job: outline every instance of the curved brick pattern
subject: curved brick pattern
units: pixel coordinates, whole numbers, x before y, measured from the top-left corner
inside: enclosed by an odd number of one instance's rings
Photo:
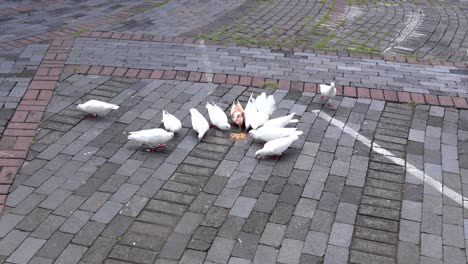
[[[343,51],[357,51],[367,53],[380,53],[410,55],[429,59],[438,58],[456,62],[462,62],[467,60],[468,56],[466,52],[468,45],[465,38],[467,25],[467,8],[463,2],[457,1],[442,2],[438,1],[426,1],[410,2],[397,0],[384,2],[368,1],[346,1],[340,0],[318,1],[304,1],[294,0],[284,1],[277,0],[252,3],[243,8],[233,11],[229,17],[220,19],[207,26],[185,35],[231,44],[273,46],[296,48],[301,47]]]
[[[64,1],[61,3],[43,7],[45,8],[33,10],[26,16],[6,16],[0,26],[0,30],[3,34],[0,37],[0,49],[11,49],[47,40],[70,36],[79,36],[82,32],[87,31],[95,27],[110,23],[118,22],[140,12],[157,7],[164,3],[162,0],[146,0],[134,1],[130,4],[124,1],[118,2],[114,1],[108,5],[102,5],[102,3],[90,1],[81,2],[78,6],[74,1]],[[70,17],[75,17],[80,19],[70,21]],[[18,27],[17,24],[22,24],[22,27]],[[39,19],[41,23],[36,22]]]
[[[177,36],[212,22],[224,16],[226,13],[242,4],[244,0],[223,1],[217,0],[204,1],[182,0],[172,0],[160,7],[154,10],[149,10],[134,16],[131,19],[110,25],[104,25],[96,28],[96,30],[103,31],[115,31],[124,33],[141,34],[148,34],[168,36]]]
[[[63,0],[41,0],[30,4],[20,5],[9,7],[7,7],[14,4],[14,2],[8,2],[2,3],[3,8],[4,9],[0,11],[0,16],[8,16],[14,14],[27,12],[36,9],[40,7],[43,7],[47,5],[55,4],[63,2]]]

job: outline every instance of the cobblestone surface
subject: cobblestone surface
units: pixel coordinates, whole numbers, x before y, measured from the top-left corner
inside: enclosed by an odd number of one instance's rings
[[[146,34],[150,34],[166,36],[177,36],[210,23],[225,16],[227,12],[241,5],[245,0],[222,1],[218,0],[201,1],[185,0],[172,0],[159,8],[147,11],[134,16],[130,19],[117,23],[111,25],[107,25],[96,28],[96,30],[113,31],[128,33]]]
[[[239,74],[256,77],[260,77],[319,83],[335,81],[339,85],[382,89],[400,91],[427,93],[439,95],[452,95],[464,97],[468,97],[468,84],[464,70],[453,67],[410,64],[371,59],[360,60],[355,58],[311,53],[298,52],[288,53],[267,49],[240,47],[229,47],[213,45],[183,44],[137,41],[125,41],[105,40],[89,38],[78,38],[69,56],[67,63],[78,65],[93,65],[140,68],[145,69],[178,70],[222,73],[229,74]]]
[[[189,108],[195,106],[205,115],[204,103],[212,100],[227,110],[231,101],[238,99],[244,104],[252,92],[257,93],[262,89],[240,86],[74,74],[64,76],[50,104],[26,163],[15,178],[0,225],[0,253],[8,262],[25,263],[32,261],[75,263],[81,262],[192,263],[193,259],[213,263],[372,263],[426,263],[430,261],[443,261],[447,263],[462,263],[466,262],[464,233],[466,213],[463,207],[464,152],[460,152],[467,140],[465,128],[468,112],[439,107],[418,106],[414,108],[406,105],[373,100],[336,97],[337,110],[324,109],[316,94],[277,90],[263,90],[274,95],[280,107],[275,111],[274,117],[291,112],[291,105],[304,107],[296,127],[305,133],[280,159],[254,159],[253,154],[261,145],[249,139],[237,141],[230,140],[230,131],[211,130],[199,144],[190,126]],[[162,108],[172,112],[182,120],[183,128],[163,152],[151,153],[126,139],[127,131],[160,126]],[[120,109],[94,119],[88,119],[75,110],[76,104],[89,99],[97,99],[119,104]]]
[[[379,2],[336,0],[314,1],[220,1],[148,0],[104,3],[98,1],[41,0],[37,1],[2,1],[0,7],[0,192],[0,263],[251,263],[265,264],[272,263],[467,263],[468,227],[467,197],[468,171],[468,114],[467,95],[466,64],[419,60],[416,56],[466,62],[467,7],[464,1]],[[255,159],[254,154],[262,145],[249,138],[233,141],[230,132],[211,129],[199,143],[192,128],[188,109],[195,107],[206,115],[205,103],[212,100],[227,111],[235,99],[245,104],[251,94],[263,92],[274,95],[278,106],[273,118],[294,112],[299,121],[295,126],[304,133],[280,159]],[[183,128],[163,151],[152,153],[126,138],[129,131],[161,127],[161,113],[164,108],[182,120]],[[121,105],[119,109],[90,120],[76,110],[76,105],[91,98]],[[316,83],[335,81],[339,90],[332,109],[324,107],[316,90]],[[360,52],[410,53],[414,56],[358,56],[354,53],[323,54],[293,47],[344,49]],[[182,35],[201,37],[233,46],[177,37]],[[280,89],[263,89],[265,82]]]
[[[47,45],[36,44],[13,50],[0,50],[0,136],[1,136],[8,122],[12,117],[17,106],[26,91],[27,88],[39,65],[42,60],[47,49]]]
[[[290,0],[286,1],[273,0],[267,1],[250,2],[227,17],[221,18],[207,26],[186,35],[193,36],[201,36],[207,39],[229,43],[235,43],[243,45],[255,44],[273,46],[299,47],[366,52],[382,52],[392,54],[406,54],[428,58],[441,58],[453,61],[466,61],[468,57],[467,51],[468,43],[466,39],[467,17],[468,10],[464,1],[388,1],[384,2],[372,1],[347,1],[343,0],[309,1]]]
[[[121,0],[104,3],[98,1],[88,0],[77,3],[75,1],[65,0],[57,3],[41,6],[23,13],[15,13],[2,18],[2,22],[0,26],[0,42],[18,39],[50,31],[59,30],[77,23],[99,18],[119,10],[127,10],[133,8],[151,8],[150,1],[139,0],[130,2]],[[10,5],[11,1],[3,1],[0,5],[0,9]],[[30,1],[15,1],[24,4]]]

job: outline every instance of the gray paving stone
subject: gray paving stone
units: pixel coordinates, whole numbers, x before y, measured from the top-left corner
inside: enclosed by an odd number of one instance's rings
[[[402,218],[419,222],[421,222],[422,203],[405,200],[404,199],[402,206]]]
[[[419,246],[411,243],[403,242],[399,242],[398,249],[398,254],[397,259],[398,263],[406,264],[415,263],[420,263]]]
[[[93,221],[91,221],[87,223],[73,239],[72,242],[76,244],[82,245],[87,247],[91,246],[96,239],[103,230],[105,228],[105,224]]]
[[[76,211],[71,217],[67,219],[64,224],[60,227],[60,231],[68,233],[74,234],[78,233],[83,226],[87,223],[92,216],[93,214],[89,212],[83,211]]]
[[[273,223],[268,223],[260,239],[260,243],[269,246],[275,247],[279,247],[280,246],[286,231],[287,226],[285,225],[281,225]]]
[[[99,236],[95,241],[92,246],[88,249],[82,259],[82,261],[84,261],[90,263],[99,263],[104,261],[116,242],[116,240],[111,239]]]
[[[335,221],[337,222],[349,224],[353,225],[355,222],[355,220],[358,208],[356,205],[351,204],[347,203],[343,203],[341,202],[338,207],[338,208]]]
[[[464,231],[462,227],[443,223],[443,228],[442,236],[443,240],[443,244],[446,245],[460,248],[464,248],[464,236],[463,231]]]
[[[190,235],[177,233],[178,232],[173,232],[162,249],[159,255],[160,257],[172,259],[180,259],[188,242],[190,239]]]
[[[109,199],[111,201],[119,203],[127,203],[130,199],[137,191],[140,187],[136,185],[126,184],[126,183],[122,185]]]
[[[34,191],[34,188],[21,185],[9,194],[7,198],[6,205],[11,207],[15,207],[18,205],[27,197]]]
[[[50,213],[50,211],[45,209],[40,208],[36,208],[36,209],[23,219],[22,220],[16,227],[18,229],[26,231],[32,231],[36,228],[47,218]]]
[[[57,189],[57,190],[52,193],[52,194],[48,196],[48,198],[44,200],[41,204],[39,204],[40,207],[53,210],[57,209],[59,205],[67,199],[72,193],[72,192],[65,190]]]
[[[73,237],[73,235],[60,232],[56,232],[51,238],[47,240],[45,244],[37,254],[39,256],[52,259],[57,259],[57,258],[67,246],[69,244]]]
[[[194,232],[196,228],[201,222],[203,218],[203,215],[190,212],[186,212],[177,225],[174,230],[176,232],[181,234],[190,235]]]
[[[220,237],[216,237],[214,242],[213,242],[212,246],[208,252],[206,259],[206,261],[209,261],[217,263],[227,263],[235,242],[234,240]]]
[[[316,201],[311,199],[301,198],[297,204],[294,213],[294,215],[300,216],[308,218],[312,218],[315,212],[316,206],[317,208],[317,203]]]
[[[0,255],[7,256],[8,256],[27,238],[29,234],[28,232],[24,232],[17,230],[12,230],[11,232],[0,241]]]
[[[399,239],[402,241],[409,242],[415,244],[419,244],[421,234],[420,231],[420,223],[418,222],[403,220],[401,220],[400,224],[400,228]]]
[[[349,250],[346,248],[329,245],[327,248],[326,254],[324,260],[324,264],[328,264],[343,263],[347,262],[349,253]]]
[[[335,222],[333,225],[328,243],[337,246],[346,247],[346,249],[350,245],[352,237],[353,231],[354,230],[352,225]]]
[[[277,260],[280,263],[298,263],[300,259],[304,243],[301,241],[289,239],[284,239],[280,250],[279,253]]]
[[[319,232],[313,231],[309,231],[305,242],[303,251],[304,253],[313,255],[318,256],[324,256],[326,251],[327,245],[329,239],[329,235],[326,233]]]
[[[218,236],[229,239],[235,239],[240,232],[245,222],[245,219],[235,216],[227,216],[225,221],[219,231]]]
[[[254,207],[257,200],[255,199],[250,198],[241,196],[239,196],[228,214],[246,218],[250,215],[251,212]]]
[[[206,256],[206,254],[207,253],[198,251],[192,250],[189,250],[185,251],[179,263],[183,264],[198,263],[203,263],[204,260]]]
[[[441,259],[443,257],[442,250],[442,238],[443,237],[434,235],[422,233],[421,238],[421,255],[437,258]]]
[[[269,263],[275,263],[277,258],[278,253],[276,249],[272,247],[261,245],[259,245],[252,263],[256,264]]]
[[[231,176],[238,165],[238,162],[226,160],[223,160],[218,167],[215,172],[215,175],[226,177],[231,177]]]
[[[73,264],[78,263],[87,249],[88,248],[72,244],[69,244],[58,258],[57,257],[56,263],[68,263]]]
[[[452,263],[457,264],[466,263],[466,259],[465,252],[462,250],[457,248],[446,246],[444,246],[444,263]]]
[[[18,223],[20,223],[24,216],[14,214],[10,213],[11,214],[4,214],[0,219],[0,238],[4,238]]]
[[[34,237],[42,239],[47,239],[51,237],[66,220],[66,218],[64,217],[53,215],[49,215],[44,222],[41,223],[34,231],[31,235],[31,237]]]
[[[216,206],[219,206],[227,208],[231,208],[234,204],[236,200],[240,193],[240,191],[238,190],[233,189],[225,188],[219,196],[215,203]]]
[[[247,259],[253,259],[253,258],[255,254],[260,237],[259,235],[246,233],[242,232],[240,233],[231,253],[232,256]]]
[[[123,206],[122,204],[110,201],[107,201],[94,215],[91,219],[92,220],[104,223],[106,224],[110,222],[120,210]]]
[[[132,217],[137,217],[137,216],[149,201],[149,198],[145,197],[142,197],[135,195],[130,200],[127,204],[126,203],[120,212],[119,211],[120,214]]]
[[[27,238],[7,259],[6,261],[8,262],[21,264],[24,263],[28,263],[39,249],[43,246],[46,241],[41,239],[31,238]]]
[[[236,189],[241,189],[245,186],[249,179],[250,175],[251,174],[246,173],[242,173],[237,171],[235,171],[229,179],[229,180],[226,185],[227,188]]]

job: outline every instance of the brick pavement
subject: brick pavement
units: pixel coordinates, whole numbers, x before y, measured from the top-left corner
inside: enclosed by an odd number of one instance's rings
[[[293,0],[273,0],[269,1],[247,2],[244,7],[233,11],[230,16],[223,17],[210,24],[184,35],[195,37],[199,36],[222,43],[247,45],[252,44],[275,46],[316,48],[330,50],[347,51],[357,51],[367,53],[375,53],[400,54],[412,57],[437,58],[446,59],[450,61],[466,61],[468,57],[467,51],[468,45],[466,37],[468,23],[467,16],[467,7],[465,2],[456,0],[444,1],[431,0],[417,1],[405,1],[395,0],[382,2],[365,0],[359,1],[329,0],[319,1],[311,0],[307,1]]]
[[[164,70],[174,70],[230,74],[241,74],[246,76],[288,80],[295,81],[319,83],[334,81],[338,85],[358,87],[375,88],[396,91],[413,92],[437,95],[443,95],[467,97],[468,83],[466,77],[466,69],[453,66],[424,65],[385,61],[380,59],[360,59],[335,55],[327,55],[304,52],[285,52],[262,48],[254,48],[196,44],[172,43],[159,42],[106,40],[90,38],[80,38],[75,41],[75,45],[70,53],[67,63],[75,65],[92,65]]]
[[[113,24],[100,26],[95,29],[101,31],[112,31],[137,34],[149,34],[167,36],[177,36],[191,31],[223,17],[232,10],[240,6],[245,0],[220,1],[220,0],[199,1],[187,0],[173,0],[154,10],[149,10],[136,15],[130,19]]]
[[[464,147],[467,112],[442,107],[410,106],[369,99],[336,98],[337,110],[324,109],[314,93],[278,90],[264,90],[275,95],[279,107],[274,116],[295,112],[300,121],[296,126],[306,134],[279,160],[254,158],[253,153],[261,146],[250,139],[235,142],[228,138],[230,133],[212,129],[199,144],[190,126],[189,108],[196,107],[205,114],[204,102],[213,100],[227,110],[231,101],[238,99],[244,104],[249,95],[263,90],[236,85],[128,78],[94,75],[66,74],[50,103],[25,165],[16,176],[0,223],[1,255],[10,263],[50,263],[54,260],[67,263],[135,262],[140,263],[194,263],[193,259],[206,263],[343,263],[349,261],[355,263],[412,263],[442,260],[446,263],[465,263],[463,191],[464,153],[458,155],[457,146]],[[182,120],[183,129],[161,153],[145,152],[135,144],[126,140],[126,132],[142,128],[159,127],[162,108],[171,111]],[[83,114],[76,111],[76,104],[87,99],[97,99],[119,104],[121,108],[97,119],[85,119]]]
[[[47,32],[27,38],[29,27],[0,45],[0,90],[5,96],[0,101],[0,129],[7,127],[0,139],[0,211],[0,261],[8,263],[383,263],[467,263],[467,229],[466,191],[468,116],[466,95],[466,64],[399,56],[382,56],[352,53],[319,52],[315,49],[221,46],[209,41],[203,45],[196,39],[131,33],[139,29],[146,33],[162,22],[148,8],[160,7],[159,2],[143,1],[129,7],[103,5],[96,12],[72,21],[69,28],[51,33],[57,26],[42,22]],[[278,102],[277,116],[293,112],[300,121],[296,127],[305,133],[279,160],[253,158],[254,154],[262,145],[251,140],[231,141],[229,132],[213,130],[199,143],[190,127],[189,108],[196,107],[206,115],[204,103],[213,100],[227,110],[232,101],[238,99],[244,104],[252,92],[258,94],[261,90],[274,95]],[[161,109],[170,110],[183,121],[183,129],[162,153],[149,153],[125,138],[127,132],[143,128],[161,127]],[[193,22],[190,28],[169,19],[161,31],[193,34],[222,25],[218,18],[256,11],[277,1],[267,1],[255,6],[250,2],[233,9],[239,2],[231,2],[227,9],[215,8],[210,19],[199,19],[208,1],[182,16]],[[63,9],[52,0],[41,1],[44,7],[26,0],[16,5],[4,3],[7,20],[29,21],[24,14],[36,17],[44,12],[59,12],[59,22],[70,14],[78,15],[87,8]],[[356,16],[356,9],[371,3],[337,1],[315,3],[312,9],[333,4],[334,8],[322,8],[319,12],[329,12],[330,18],[324,25],[334,28],[340,24],[339,16]],[[76,111],[76,104],[89,99],[97,99],[119,104],[122,108],[95,119],[85,119],[83,114]],[[317,95],[317,84],[331,77],[341,78],[346,75],[357,82],[341,79],[334,109],[323,108]],[[461,2],[453,2],[441,9],[438,3],[403,3],[403,12],[424,5],[424,12],[455,12],[463,26]],[[425,41],[436,47],[424,56],[446,58],[437,53],[453,33],[459,44],[458,29],[450,22],[442,41]],[[90,28],[116,22],[115,30],[128,32],[84,32]],[[172,12],[187,11],[180,0],[166,3]],[[300,13],[311,11],[298,5],[282,5],[282,9]],[[435,20],[422,30],[443,30]],[[210,26],[193,29],[212,19],[218,19]],[[133,24],[119,21],[136,14]],[[443,49],[446,55],[454,53],[451,45]],[[389,10],[397,10],[393,3],[385,3]],[[396,38],[402,46],[409,38]],[[366,13],[366,17],[379,16],[374,11]],[[280,89],[263,89],[266,83],[275,87]],[[109,6],[106,18],[98,17]],[[81,4],[95,6],[96,2],[88,1]],[[404,77],[384,75],[396,72]],[[414,26],[424,16],[407,25]],[[270,72],[284,69],[282,74]]]

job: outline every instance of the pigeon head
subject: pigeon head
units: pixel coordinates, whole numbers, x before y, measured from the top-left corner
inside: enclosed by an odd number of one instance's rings
[[[231,128],[230,124],[228,123],[224,124],[221,125],[217,127],[220,129],[223,130],[230,130]]]
[[[83,104],[78,104],[77,106],[77,110],[83,111]]]
[[[252,138],[257,139],[258,135],[257,136],[257,131],[256,130],[252,130],[248,132],[250,133],[249,134]]]
[[[265,149],[261,149],[255,152],[255,157],[260,158],[262,158],[266,156],[266,154],[264,150]]]
[[[234,112],[233,120],[234,118],[235,122],[239,127],[239,128],[243,128],[242,127],[244,120],[244,119],[241,112],[236,112],[235,114]]]

